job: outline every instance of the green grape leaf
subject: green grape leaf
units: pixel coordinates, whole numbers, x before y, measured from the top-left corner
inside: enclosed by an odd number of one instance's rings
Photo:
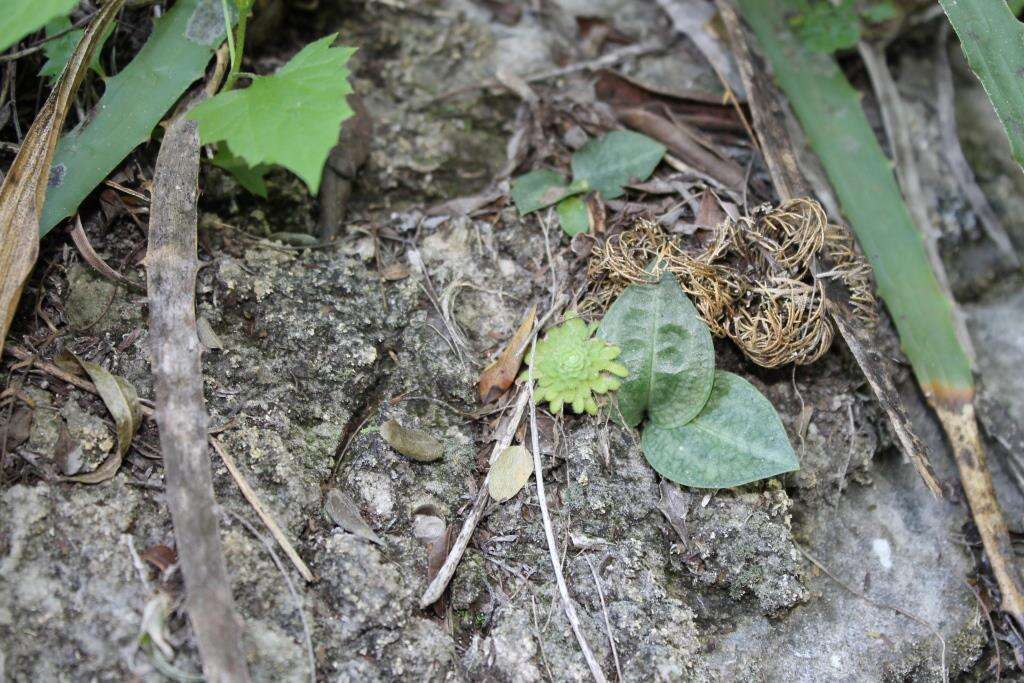
[[[588,189],[586,183],[574,183],[567,185],[564,178],[554,171],[546,169],[538,169],[517,178],[512,182],[511,191],[511,196],[517,208],[522,215],[553,205],[570,196],[583,192]]]
[[[714,349],[710,331],[680,287],[674,275],[665,273],[658,284],[628,286],[605,313],[598,332],[599,337],[619,347],[622,352],[618,359],[630,372],[617,393],[619,411],[626,425],[637,426],[647,411],[652,422],[659,427],[669,429],[685,424],[697,416],[708,401],[714,380]]]
[[[42,27],[56,17],[67,14],[78,4],[78,0],[4,0],[3,15],[0,25],[0,51],[4,50],[26,36]]]
[[[799,463],[780,419],[770,402],[748,381],[732,373],[716,371],[711,396],[701,413],[689,423],[673,429],[665,429],[651,423],[645,427],[642,438],[642,447],[646,457],[657,472],[669,480],[687,486],[703,488],[725,488],[738,486],[798,469]]]
[[[198,122],[202,144],[227,141],[233,153],[254,168],[262,164],[278,164],[292,171],[304,181],[312,194],[316,194],[329,151],[337,144],[342,122],[353,113],[345,98],[351,91],[346,63],[356,49],[344,47],[330,47],[337,34],[332,34],[308,45],[273,75],[256,77],[248,88],[221,93],[193,108],[188,116]]]
[[[37,75],[55,81],[64,69],[71,55],[84,33],[84,29],[75,29],[43,44],[43,50],[47,60]],[[111,22],[103,34],[90,62],[90,68],[102,77],[106,77],[100,61],[101,52],[104,45],[116,26],[116,22]],[[64,16],[55,19],[46,24],[45,31],[47,38],[70,28],[72,24],[68,17]]]
[[[573,196],[562,200],[557,204],[556,209],[560,224],[564,232],[571,238],[577,234],[589,232],[591,227],[590,214],[586,201],[580,196]]]
[[[665,146],[644,135],[630,131],[613,131],[589,141],[574,154],[571,162],[574,180],[587,182],[589,187],[599,192],[605,200],[621,196],[624,191],[622,186],[634,181],[642,181],[648,179],[666,152]]]
[[[264,179],[270,168],[262,163],[252,168],[243,160],[233,154],[227,144],[220,144],[215,154],[210,163],[230,173],[242,187],[251,193],[267,199],[267,188]]]

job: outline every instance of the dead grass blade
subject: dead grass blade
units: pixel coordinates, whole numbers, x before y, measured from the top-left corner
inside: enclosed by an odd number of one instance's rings
[[[25,283],[38,256],[39,244],[39,217],[43,207],[53,154],[68,111],[106,27],[119,11],[126,0],[112,0],[97,13],[71,56],[68,64],[25,137],[18,153],[0,188],[0,347],[1,351]]]

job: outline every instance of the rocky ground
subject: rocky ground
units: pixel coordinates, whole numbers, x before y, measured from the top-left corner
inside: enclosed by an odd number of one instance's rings
[[[220,439],[319,580],[305,585],[267,538],[221,461],[213,459],[224,546],[255,681],[308,680],[311,674],[303,624],[308,621],[317,680],[585,680],[590,675],[559,603],[533,484],[486,516],[453,582],[445,613],[418,609],[427,581],[427,552],[412,532],[417,511],[432,505],[448,523],[459,525],[478,487],[492,425],[472,417],[478,373],[535,302],[546,305],[551,271],[569,273],[581,265],[571,249],[554,244],[550,264],[540,223],[504,207],[476,217],[425,214],[435,203],[484,189],[502,166],[519,103],[473,87],[505,64],[524,74],[553,67],[572,54],[577,16],[603,20],[632,39],[671,35],[656,7],[626,2],[556,3],[550,12],[504,16],[501,4],[450,0],[416,8],[339,2],[299,31],[336,29],[364,50],[356,82],[376,126],[368,163],[357,178],[345,232],[329,247],[305,249],[263,239],[268,233],[314,231],[317,209],[283,173],[273,179],[271,205],[256,202],[215,169],[205,169],[198,309],[221,343],[204,356],[206,398]],[[635,435],[591,417],[552,421],[544,451],[548,499],[568,581],[586,635],[607,675],[629,680],[924,680],[983,675],[994,653],[989,627],[975,594],[977,548],[945,447],[904,370],[902,387],[948,495],[936,501],[893,445],[882,415],[851,358],[838,344],[814,366],[768,372],[756,369],[720,340],[718,361],[750,378],[778,408],[803,465],[797,473],[740,489],[707,493],[665,488],[640,452]],[[115,433],[101,401],[56,379],[7,364],[10,380],[34,406],[23,441],[6,440],[21,466],[0,486],[0,670],[12,680],[161,680],[199,669],[174,572],[163,577],[139,554],[174,544],[152,424],[146,423],[116,478],[94,486],[61,482],[58,474],[93,468],[115,447]],[[1021,421],[1022,283],[997,262],[927,139],[935,133],[929,62],[910,43],[906,56],[892,65],[920,127],[922,173],[957,290],[965,299],[990,413]],[[102,280],[53,234],[15,327],[14,340],[39,334],[35,300],[60,331],[59,343],[129,379],[144,398],[152,397],[144,296]],[[982,95],[954,56],[962,131],[980,181],[1017,244],[1024,243],[1021,179]],[[676,40],[670,49],[620,65],[624,73],[652,78],[681,62],[665,83],[715,90],[717,81],[689,44]],[[432,433],[445,444],[445,456],[433,463],[410,462],[386,445],[376,428],[389,418]],[[337,528],[324,513],[324,494],[335,487],[349,494],[384,544],[380,546]],[[90,238],[109,262],[126,261],[142,238],[126,218]],[[990,445],[1013,528],[1021,528],[1019,494],[1004,471],[1001,422],[992,419]],[[174,657],[157,662],[152,633],[165,633]],[[581,74],[566,91],[586,94],[589,80]]]

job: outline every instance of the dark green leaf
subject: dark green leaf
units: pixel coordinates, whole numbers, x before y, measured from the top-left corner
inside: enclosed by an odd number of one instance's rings
[[[242,187],[250,192],[263,198],[267,198],[267,189],[264,178],[269,170],[269,166],[262,164],[251,167],[243,160],[233,154],[226,143],[218,146],[217,154],[209,161],[214,165],[232,174]]]
[[[631,182],[646,180],[652,173],[666,152],[665,146],[644,135],[630,131],[613,131],[601,137],[589,141],[572,156],[573,177],[575,181],[586,181],[591,189],[597,190],[606,199],[615,198],[623,194],[622,186]]]
[[[845,0],[836,6],[827,0],[813,0],[809,2],[793,2],[794,6],[800,6],[802,10],[790,20],[801,39],[809,49],[820,52],[829,53],[855,46],[860,37],[860,26],[856,8],[851,0]]]
[[[556,208],[562,230],[571,237],[581,233],[590,232],[590,213],[585,200],[579,196],[572,196],[559,202]]]
[[[546,169],[539,169],[531,172],[517,178],[512,182],[511,196],[520,213],[524,215],[531,212],[554,204],[568,197],[585,191],[587,187],[585,183],[575,183],[567,185],[564,178],[556,172]]]
[[[692,420],[705,405],[711,392],[714,379],[714,347],[708,327],[699,317],[693,305],[682,291],[674,276],[666,273],[657,284],[628,286],[608,310],[601,323],[598,336],[622,349],[618,360],[628,368],[629,376],[623,382],[617,393],[618,408],[626,425],[637,426],[647,410],[653,423],[664,428],[678,427]]]
[[[644,453],[651,465],[665,478],[683,485],[704,488],[724,488],[737,486],[798,469],[799,464],[780,419],[770,402],[746,380],[732,373],[717,370],[711,396],[701,413],[689,423],[673,429],[663,429],[652,423],[645,427],[642,439]]]

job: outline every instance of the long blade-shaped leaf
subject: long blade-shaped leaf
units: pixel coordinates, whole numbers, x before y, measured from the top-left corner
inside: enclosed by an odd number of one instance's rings
[[[1021,86],[1021,76],[1024,72],[1024,25],[1018,20],[1004,0],[939,0],[961,42],[961,46],[970,66],[981,82],[1008,136],[1014,158],[1024,167],[1024,90]]]
[[[786,15],[799,9],[797,2],[789,1],[738,0],[743,13],[753,29],[814,150],[818,154],[860,244],[873,267],[880,293],[894,320],[905,351],[926,394],[943,399],[962,400],[974,393],[969,359],[956,338],[951,302],[944,296],[929,263],[921,237],[910,216],[894,178],[889,160],[885,157],[860,104],[860,97],[830,55],[808,49],[790,30]]]
[[[61,138],[53,162],[52,185],[48,193],[40,224],[40,232],[43,236],[60,221],[74,213],[83,199],[138,145],[147,140],[156,126],[191,83],[201,77],[216,48],[224,39],[224,23],[220,0],[179,0],[156,24],[145,45],[122,72],[106,81],[104,94],[89,121]]]
[[[87,70],[97,44],[101,41],[105,28],[120,10],[125,0],[112,0],[96,15],[73,53],[65,70],[29,130],[0,190],[0,352],[25,282],[37,258],[39,245],[39,217],[45,200],[50,167],[59,134],[78,87]]]

